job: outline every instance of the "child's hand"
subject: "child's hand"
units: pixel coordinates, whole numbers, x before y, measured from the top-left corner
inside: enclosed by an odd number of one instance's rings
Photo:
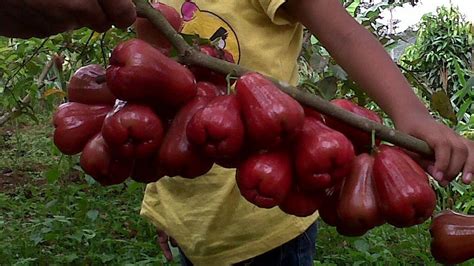
[[[466,140],[447,127],[435,121],[414,93],[410,85],[380,43],[368,31],[349,15],[343,5],[337,0],[287,0],[285,8],[287,12],[306,26],[320,41],[333,57],[359,85],[395,122],[399,130],[426,141],[435,150],[435,162],[426,168],[442,185],[446,185],[456,177],[459,172],[463,170],[463,182],[470,183],[474,170],[474,145],[472,141]]]
[[[407,115],[403,120],[396,122],[397,129],[427,142],[435,153],[435,162],[428,162],[424,165],[426,169],[441,185],[445,186],[450,182],[462,171],[463,175],[462,179],[464,183],[468,184],[471,182],[474,171],[474,142],[466,139],[459,135],[448,127],[438,122],[430,116],[420,115],[419,117],[411,115]]]
[[[88,27],[96,31],[101,32],[105,31],[113,25],[122,28],[128,27],[135,21],[136,15],[135,8],[131,0],[49,0],[37,1],[27,0],[23,1],[13,0],[3,0],[0,11],[0,35],[11,37],[27,38],[32,37],[44,37],[69,30],[77,29],[83,27]]]
[[[167,235],[167,233],[159,229],[157,229],[157,242],[165,257],[169,262],[173,261],[173,255],[171,251],[170,244],[174,247],[177,247],[177,244],[175,240]]]

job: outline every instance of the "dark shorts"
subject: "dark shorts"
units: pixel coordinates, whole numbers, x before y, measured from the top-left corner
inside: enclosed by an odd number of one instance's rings
[[[289,266],[309,266],[313,265],[313,261],[316,254],[316,240],[318,228],[317,222],[314,222],[305,232],[294,239],[276,248],[258,256],[243,262],[237,264],[237,265],[260,266],[278,266],[282,265]],[[182,266],[192,266],[192,264],[181,251],[180,256]]]

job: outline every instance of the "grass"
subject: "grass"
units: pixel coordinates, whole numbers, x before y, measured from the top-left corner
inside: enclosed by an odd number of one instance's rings
[[[144,185],[132,182],[122,185],[104,188],[84,176],[77,166],[77,158],[62,157],[51,143],[50,137],[52,130],[48,122],[37,125],[17,125],[1,131],[0,184],[0,265],[32,265],[69,264],[91,265],[110,264],[167,265],[157,246],[154,227],[139,216],[139,211]]]
[[[53,146],[50,139],[52,130],[47,118],[41,120],[46,121],[39,124],[19,123],[0,130],[0,265],[40,265],[59,264],[88,265],[168,265],[157,247],[154,228],[138,215],[144,186],[133,182],[106,188],[102,187],[83,175],[77,164],[78,157],[63,157]],[[383,265],[416,264],[431,265],[435,264],[429,252],[430,237],[428,231],[429,223],[406,229],[399,229],[386,225],[377,228],[362,237],[351,238],[338,235],[334,228],[321,224],[317,244],[317,260],[314,265]]]

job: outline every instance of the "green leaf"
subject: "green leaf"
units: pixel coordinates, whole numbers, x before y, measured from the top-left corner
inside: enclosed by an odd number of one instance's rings
[[[101,255],[100,256],[101,262],[104,263],[104,264],[109,262],[113,260],[116,256],[112,254],[103,254]]]
[[[135,182],[131,182],[126,185],[128,185],[127,188],[127,192],[132,193],[136,192],[137,190],[141,190],[143,186],[141,183]]]
[[[63,260],[64,258],[65,262],[70,263],[74,262],[75,260],[79,259],[79,256],[77,254],[73,253],[71,254],[70,254],[63,256]]]
[[[470,90],[474,89],[474,76],[473,76],[469,78],[465,85],[465,88],[469,90]]]
[[[94,178],[87,174],[85,174],[85,178],[88,184],[91,185],[97,184],[97,183]]]
[[[461,120],[467,112],[471,108],[472,104],[472,100],[470,99],[467,100],[467,101],[462,104],[457,113],[458,120]]]
[[[87,217],[92,221],[94,221],[98,218],[99,212],[98,210],[89,210],[87,213]]]
[[[43,241],[43,237],[42,234],[38,233],[34,233],[34,234],[30,236],[30,240],[32,240],[33,241],[35,246],[42,242]]]
[[[432,108],[439,113],[442,117],[447,119],[454,123],[457,123],[457,118],[453,108],[450,100],[446,93],[441,90],[436,92],[432,95],[431,102]]]
[[[49,201],[45,206],[46,209],[50,209],[52,206],[57,205],[55,204],[59,201],[56,199]]]
[[[312,67],[314,71],[318,73],[322,73],[324,71],[328,64],[329,60],[328,58],[322,56],[316,52],[312,54],[309,61],[310,66]]]
[[[57,181],[58,180],[60,176],[60,172],[58,167],[52,167],[44,173],[45,178],[47,179],[49,183],[53,183]]]
[[[354,0],[346,9],[348,13],[349,13],[353,16],[355,16],[357,10],[360,5],[360,0]]]
[[[316,83],[316,84],[320,91],[324,99],[329,100],[333,99],[335,96],[337,92],[337,85],[338,79],[333,76],[329,76],[331,77],[327,77],[320,81]]]
[[[355,249],[361,252],[367,252],[369,249],[369,245],[365,240],[361,239],[360,240],[356,240],[354,243],[354,245]]]

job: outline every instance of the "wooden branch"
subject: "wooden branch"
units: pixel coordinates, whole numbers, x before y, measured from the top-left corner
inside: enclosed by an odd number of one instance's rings
[[[377,137],[393,144],[428,157],[433,157],[433,151],[426,142],[396,130],[379,124],[349,112],[330,103],[320,97],[298,89],[286,83],[267,76],[271,80],[283,91],[301,103],[313,108],[321,113],[338,119],[350,125],[368,132],[374,131]],[[133,0],[136,6],[137,12],[140,16],[148,18],[151,23],[162,32],[165,36],[178,51],[179,61],[184,64],[195,65],[201,66],[225,74],[231,74],[237,76],[241,76],[246,73],[254,71],[235,64],[229,63],[201,53],[186,43],[182,36],[174,30],[163,15],[152,7],[146,0]]]

